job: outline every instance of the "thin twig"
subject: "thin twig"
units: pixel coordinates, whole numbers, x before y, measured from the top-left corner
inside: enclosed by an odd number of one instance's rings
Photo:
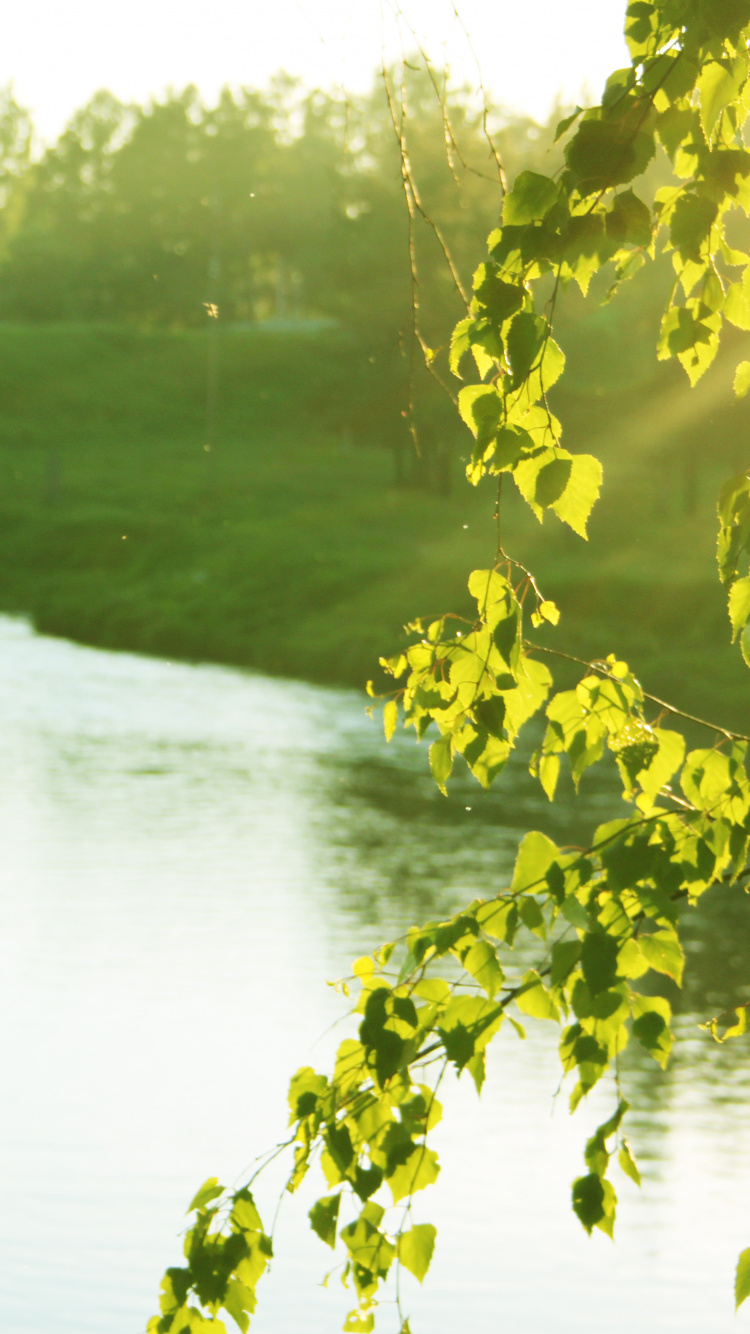
[[[727,739],[750,742],[750,736],[732,731],[687,712],[643,690],[644,698],[673,714],[723,736]],[[599,660],[590,661],[558,650],[534,644],[529,641],[524,641],[524,646],[529,649],[562,658],[595,671],[606,678],[616,682],[620,680]]]

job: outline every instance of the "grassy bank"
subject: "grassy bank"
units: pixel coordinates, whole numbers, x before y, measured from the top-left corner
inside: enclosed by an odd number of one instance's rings
[[[466,606],[465,573],[492,558],[494,535],[490,490],[471,491],[461,480],[461,439],[448,412],[445,428],[454,457],[452,494],[438,494],[397,483],[379,367],[361,363],[354,348],[337,334],[222,332],[216,441],[206,452],[206,335],[62,327],[0,329],[0,607],[30,614],[40,629],[98,645],[238,664],[312,680],[362,684],[380,653],[396,646],[406,617]],[[649,387],[647,408],[633,412],[632,396],[614,388],[603,398],[581,391],[562,403],[571,448],[595,447],[607,462],[607,483],[587,545],[548,521],[542,531],[511,495],[504,503],[505,537],[522,559],[532,562],[564,613],[560,642],[572,652],[630,654],[653,689],[734,721],[745,715],[746,674],[729,649],[726,615],[714,571],[712,510],[719,481],[741,458],[748,414],[730,406],[723,367],[691,396],[669,374]]]

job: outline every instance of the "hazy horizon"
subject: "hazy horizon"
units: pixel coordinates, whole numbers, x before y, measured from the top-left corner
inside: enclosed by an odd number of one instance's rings
[[[73,113],[103,86],[123,101],[142,101],[193,83],[208,101],[224,86],[264,86],[275,73],[283,70],[310,86],[358,91],[368,86],[384,52],[389,60],[421,43],[435,64],[449,66],[455,80],[477,82],[476,54],[488,92],[503,106],[544,120],[556,99],[575,100],[586,85],[595,96],[608,73],[628,60],[622,34],[624,0],[579,0],[566,7],[552,0],[528,0],[522,7],[482,0],[461,0],[459,10],[469,41],[450,0],[320,0],[279,0],[271,7],[254,0],[215,0],[209,17],[196,0],[136,0],[104,10],[96,0],[70,0],[64,10],[49,0],[30,0],[6,13],[0,63],[0,84],[12,83],[17,100],[32,112],[38,135],[47,144],[55,140]]]

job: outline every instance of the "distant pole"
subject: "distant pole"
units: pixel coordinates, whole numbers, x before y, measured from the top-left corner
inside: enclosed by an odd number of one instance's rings
[[[219,377],[219,308],[217,300],[220,264],[218,255],[214,251],[209,258],[208,276],[209,300],[205,303],[208,319],[207,370],[206,379],[206,435],[205,446],[206,452],[213,452],[217,438],[217,420]]]
[[[206,375],[206,413],[204,451],[211,457],[215,450],[217,442],[217,429],[220,361],[219,354],[219,294],[221,270],[218,240],[219,218],[219,200],[214,196],[210,202],[209,256],[207,270],[207,292],[204,304],[208,320]]]

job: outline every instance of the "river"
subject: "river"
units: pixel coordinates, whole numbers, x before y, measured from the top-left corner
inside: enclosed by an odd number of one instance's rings
[[[388,749],[359,695],[228,670],[99,651],[36,635],[23,621],[0,617],[0,941],[0,1057],[4,1087],[0,1108],[0,1328],[4,1334],[139,1334],[154,1309],[163,1267],[178,1262],[185,1209],[194,1189],[211,1174],[230,1184],[284,1132],[287,1078],[301,1064],[325,1065],[347,1026],[330,1029],[345,1007],[328,982],[344,974],[351,959],[416,921],[502,887],[520,834],[530,823],[570,842],[617,807],[612,776],[593,777],[579,802],[549,809],[517,759],[488,798],[463,779],[445,801],[426,777],[426,750],[401,737]],[[445,1121],[433,1137],[443,1165],[439,1185],[420,1199],[416,1218],[439,1225],[436,1259],[423,1288],[408,1280],[404,1295],[413,1334],[447,1334],[472,1329],[568,1334],[718,1334],[750,1328],[750,1308],[733,1316],[732,1271],[739,1250],[750,1245],[750,1089],[747,1039],[718,1049],[697,1029],[697,1021],[749,990],[750,920],[746,897],[738,891],[708,900],[689,932],[687,981],[674,1060],[664,1076],[645,1058],[630,1058],[624,1076],[639,1105],[629,1134],[645,1176],[641,1191],[622,1177],[616,1240],[585,1236],[569,1208],[569,1181],[581,1172],[584,1137],[613,1103],[609,1087],[571,1118],[557,1084],[554,1029],[498,1039],[481,1100],[467,1079],[447,1085]],[[320,1286],[332,1256],[307,1229],[309,1194],[282,1206],[273,1271],[261,1284],[253,1334],[329,1334],[354,1302],[335,1277]],[[276,1180],[258,1192],[266,1216],[274,1209]],[[382,1334],[396,1331],[395,1311],[382,1308]]]

